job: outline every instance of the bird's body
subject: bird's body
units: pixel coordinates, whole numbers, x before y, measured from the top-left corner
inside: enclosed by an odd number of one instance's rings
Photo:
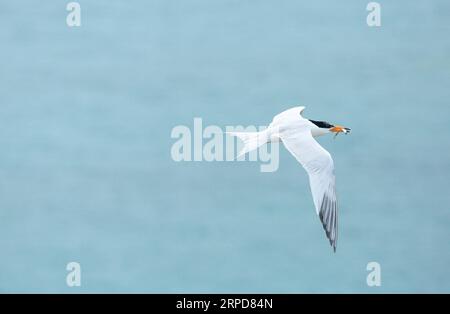
[[[350,129],[339,126],[335,126],[323,121],[318,121],[305,119],[300,115],[306,107],[294,107],[283,112],[275,116],[267,129],[261,132],[233,132],[229,134],[239,137],[243,141],[244,146],[239,155],[242,155],[253,150],[266,143],[281,141],[287,149],[305,169],[309,176],[310,185],[316,212],[319,216],[327,236],[334,251],[336,251],[338,224],[338,211],[335,186],[334,164],[331,155],[313,138],[330,133],[348,133]]]

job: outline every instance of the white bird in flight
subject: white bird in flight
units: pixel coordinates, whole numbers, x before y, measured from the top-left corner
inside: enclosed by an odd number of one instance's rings
[[[336,136],[340,133],[348,134],[351,129],[337,125],[332,125],[326,122],[306,119],[300,115],[306,107],[298,106],[287,110],[275,116],[267,129],[260,132],[229,132],[230,135],[235,136],[241,139],[244,145],[238,156],[241,156],[256,149],[265,143],[281,141],[287,149],[305,169],[309,176],[310,185],[316,212],[321,221],[327,237],[334,251],[336,251],[338,232],[338,210],[335,187],[335,180],[333,160],[329,152],[324,149],[314,138],[326,134],[330,133]]]

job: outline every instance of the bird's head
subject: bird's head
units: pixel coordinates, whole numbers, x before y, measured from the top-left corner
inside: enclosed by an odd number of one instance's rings
[[[328,133],[334,133],[335,137],[340,133],[348,134],[351,130],[350,128],[345,127],[338,125],[333,125],[327,122],[323,121],[308,120],[311,122],[319,129],[316,135],[320,135]]]

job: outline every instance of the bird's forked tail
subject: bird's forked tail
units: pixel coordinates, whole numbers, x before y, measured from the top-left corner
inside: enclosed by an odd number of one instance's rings
[[[237,157],[241,157],[247,153],[252,151],[263,145],[269,141],[269,133],[267,129],[259,132],[225,132],[230,135],[238,137],[242,142],[244,144]]]

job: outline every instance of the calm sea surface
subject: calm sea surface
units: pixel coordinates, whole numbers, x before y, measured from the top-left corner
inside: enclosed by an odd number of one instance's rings
[[[382,27],[370,29],[366,23],[366,1],[259,1],[237,0],[81,1],[81,28],[67,27],[65,1],[1,1],[0,7],[0,292],[450,292],[450,178],[450,3],[446,1],[382,1]],[[337,253],[333,254],[314,210],[305,171],[282,146],[280,152],[280,168],[274,173],[260,173],[258,162],[174,162],[171,158],[171,129],[179,124],[192,128],[194,116],[203,118],[204,125],[267,125],[275,114],[297,104],[308,106],[304,116],[352,127],[352,135],[320,138],[320,143],[334,156],[340,211],[340,234]],[[66,264],[74,260],[82,265],[82,287],[70,288],[66,285]],[[366,285],[366,265],[373,260],[381,264],[382,287],[371,288]]]

